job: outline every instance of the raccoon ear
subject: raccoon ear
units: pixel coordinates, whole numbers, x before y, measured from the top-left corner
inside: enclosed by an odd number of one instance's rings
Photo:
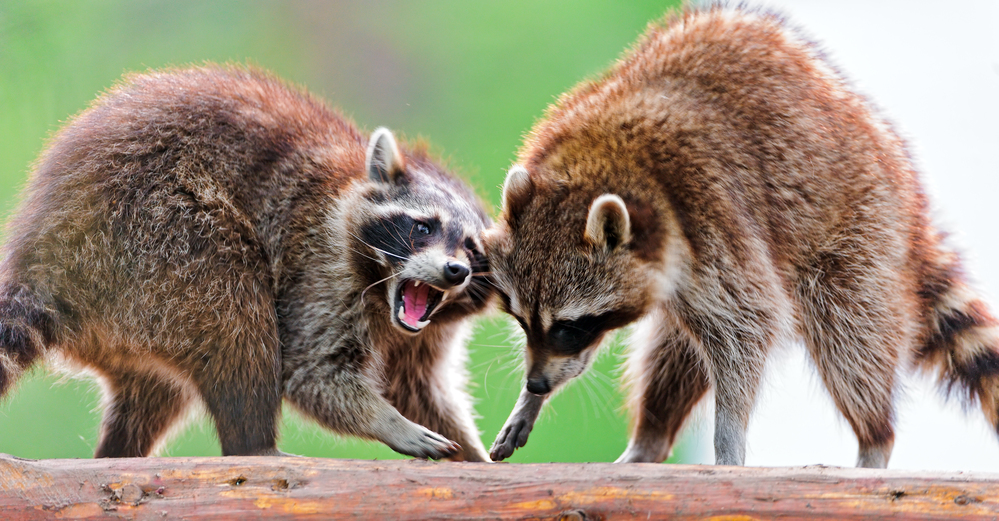
[[[609,251],[629,242],[631,238],[631,224],[628,210],[624,202],[619,196],[612,194],[604,194],[594,199],[589,210],[584,234],[584,238],[592,244]]]
[[[404,161],[391,131],[383,126],[374,131],[370,139],[366,154],[365,167],[371,181],[383,183],[397,183],[404,170]]]
[[[522,165],[515,165],[509,170],[503,186],[503,214],[511,218],[520,213],[524,206],[530,201],[534,194],[535,189],[534,184],[527,170]]]

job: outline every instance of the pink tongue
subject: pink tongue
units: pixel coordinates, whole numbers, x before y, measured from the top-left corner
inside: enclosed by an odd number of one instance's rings
[[[419,287],[415,287],[414,282],[407,282],[403,290],[404,304],[404,313],[405,321],[410,325],[415,327],[426,312],[427,306],[427,299],[429,291],[429,286],[422,283]]]

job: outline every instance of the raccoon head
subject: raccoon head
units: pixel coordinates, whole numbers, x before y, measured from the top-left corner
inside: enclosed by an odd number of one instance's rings
[[[527,391],[543,396],[584,371],[589,365],[606,333],[635,321],[647,312],[655,298],[654,271],[641,249],[646,241],[659,239],[650,235],[650,212],[639,202],[630,203],[616,194],[603,194],[578,186],[569,187],[534,181],[524,168],[517,166],[511,170],[504,186],[504,207],[500,222],[487,236],[486,246],[504,309],[516,319],[526,335]],[[636,224],[633,213],[644,221]]]
[[[363,259],[372,274],[372,283],[386,282],[386,305],[392,323],[401,331],[412,334],[418,333],[432,323],[444,323],[462,318],[483,308],[491,293],[491,285],[486,279],[489,269],[481,241],[483,232],[491,224],[479,200],[467,186],[435,164],[421,151],[403,155],[390,131],[381,127],[372,134],[367,151],[366,166],[370,184],[366,199],[370,203],[358,237],[374,254]]]

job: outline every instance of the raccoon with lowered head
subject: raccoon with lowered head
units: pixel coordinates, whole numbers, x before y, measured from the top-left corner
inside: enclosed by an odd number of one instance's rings
[[[215,423],[224,455],[274,454],[282,395],[300,411],[336,432],[379,440],[398,452],[419,457],[485,460],[464,385],[468,317],[488,304],[482,276],[487,269],[479,236],[489,221],[473,191],[430,159],[424,148],[399,148],[390,131],[379,129],[367,140],[351,123],[317,100],[260,71],[238,67],[210,66],[129,76],[56,134],[32,172],[21,208],[10,222],[0,264],[0,394],[9,391],[16,378],[44,354],[96,374],[104,389],[105,405],[96,457],[149,456],[194,402],[202,402]]]
[[[664,461],[685,418],[712,386],[715,392],[715,463],[743,465],[746,429],[769,351],[776,344],[802,338],[833,400],[859,440],[858,466],[885,467],[892,451],[896,371],[912,366],[939,374],[943,383],[978,403],[994,428],[999,428],[999,322],[965,280],[959,256],[948,249],[929,217],[927,199],[902,141],[823,59],[817,49],[771,13],[715,7],[686,12],[654,26],[602,79],[581,85],[561,99],[532,130],[504,186],[504,209],[495,232],[486,238],[487,254],[506,309],[518,319],[527,337],[527,385],[492,449],[493,459],[503,459],[525,443],[545,396],[585,370],[607,331],[638,321],[625,377],[631,388],[632,435],[621,462]]]

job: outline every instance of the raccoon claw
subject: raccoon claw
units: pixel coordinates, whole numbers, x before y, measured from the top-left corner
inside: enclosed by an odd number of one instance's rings
[[[461,446],[457,443],[446,438],[417,424],[410,424],[416,432],[408,432],[402,439],[395,441],[385,441],[388,446],[397,452],[417,458],[432,459],[437,460],[453,456],[461,451]]]
[[[416,452],[409,455],[419,458],[424,458],[437,460],[453,456],[461,451],[461,446],[457,443],[435,433],[431,431],[427,431],[424,435],[423,444],[418,448]]]
[[[494,461],[501,461],[511,456],[516,449],[525,446],[534,423],[523,419],[517,419],[502,428],[490,450],[490,458]]]

